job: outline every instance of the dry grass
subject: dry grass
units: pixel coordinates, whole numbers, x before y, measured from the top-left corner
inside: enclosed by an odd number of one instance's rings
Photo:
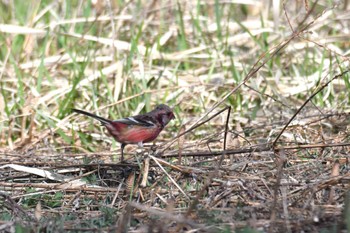
[[[280,232],[311,231],[339,232],[349,230],[350,216],[348,212],[349,96],[349,17],[347,1],[338,4],[325,1],[271,1],[277,5],[263,1],[131,1],[123,3],[97,0],[95,5],[84,1],[70,2],[31,1],[25,4],[3,1],[0,5],[2,21],[0,39],[0,151],[0,231],[10,232],[27,230],[51,232],[75,231],[90,232],[100,231],[109,232]],[[70,113],[72,107],[85,109],[100,115],[115,119],[150,110],[156,103],[166,103],[175,107],[177,121],[170,124],[156,141],[156,146],[148,145],[142,153],[132,146],[127,146],[128,163],[118,163],[119,145],[106,135],[96,123]],[[148,175],[143,168],[145,159],[150,161]]]

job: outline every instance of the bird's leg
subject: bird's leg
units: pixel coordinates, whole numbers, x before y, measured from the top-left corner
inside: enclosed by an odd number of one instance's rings
[[[121,145],[121,156],[120,161],[123,162],[124,158],[124,152],[123,152],[126,145],[127,144],[123,143]]]
[[[143,142],[138,142],[137,145],[138,145],[138,149],[136,151],[137,155],[142,155],[143,157]]]
[[[138,142],[138,146],[141,148],[143,148],[143,142],[141,141],[142,142]]]

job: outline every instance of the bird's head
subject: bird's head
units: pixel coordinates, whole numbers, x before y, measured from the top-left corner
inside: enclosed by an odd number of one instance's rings
[[[161,104],[157,106],[152,112],[155,116],[160,122],[163,127],[164,127],[173,119],[175,119],[175,116],[172,109],[168,106],[164,104]]]

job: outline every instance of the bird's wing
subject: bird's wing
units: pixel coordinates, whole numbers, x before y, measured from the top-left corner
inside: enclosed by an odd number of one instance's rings
[[[128,125],[134,125],[146,127],[152,127],[156,126],[156,124],[153,118],[147,115],[136,115],[138,116],[134,116],[121,119],[115,120],[114,122],[122,123]]]

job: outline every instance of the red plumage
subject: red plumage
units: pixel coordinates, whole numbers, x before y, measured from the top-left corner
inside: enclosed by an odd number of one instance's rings
[[[139,115],[116,120],[109,120],[88,112],[82,110],[76,109],[72,109],[74,112],[86,115],[95,119],[99,120],[107,129],[109,133],[113,136],[115,140],[121,143],[121,161],[123,161],[124,153],[123,154],[124,147],[128,144],[138,144],[142,146],[143,143],[149,142],[154,140],[168,123],[171,120],[175,118],[174,114],[171,108],[167,105],[161,104],[151,111],[147,113]]]

